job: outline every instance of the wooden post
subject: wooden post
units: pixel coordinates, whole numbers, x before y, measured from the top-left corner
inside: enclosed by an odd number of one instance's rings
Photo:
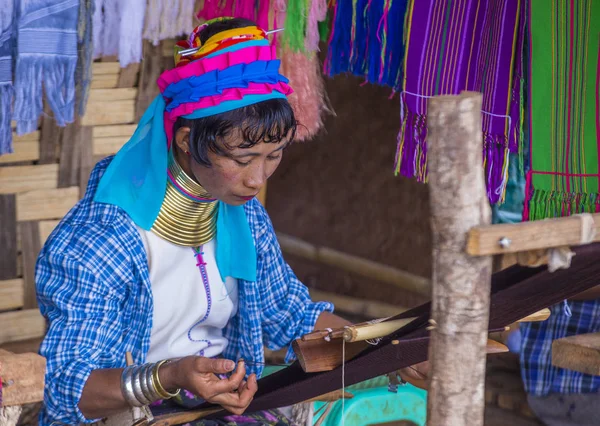
[[[457,96],[439,96],[428,101],[428,165],[433,243],[432,317],[434,328],[431,333],[429,356],[431,367],[431,381],[428,397],[427,424],[433,426],[482,426],[484,418],[484,387],[492,260],[490,256],[472,257],[465,252],[468,232],[472,227],[490,223],[491,213],[486,195],[482,163],[481,94],[464,92]]]

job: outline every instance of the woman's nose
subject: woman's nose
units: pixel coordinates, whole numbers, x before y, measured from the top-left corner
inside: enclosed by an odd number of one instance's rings
[[[264,167],[257,167],[250,171],[250,172],[246,177],[245,181],[245,185],[249,188],[258,190],[265,184],[266,178],[264,171]]]

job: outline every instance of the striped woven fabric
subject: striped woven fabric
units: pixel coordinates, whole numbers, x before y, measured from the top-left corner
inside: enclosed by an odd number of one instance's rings
[[[600,204],[598,199],[600,163],[600,93],[600,3],[596,0],[529,0],[528,16],[529,46],[529,80],[530,170],[527,175],[525,218],[531,220],[570,215],[575,213],[599,211]]]
[[[524,31],[519,17],[522,11],[521,0],[410,0],[408,5],[404,80],[401,96],[401,115],[402,125],[398,138],[398,148],[396,156],[396,173],[426,181],[427,177],[427,148],[426,119],[428,98],[438,95],[457,94],[465,90],[483,92],[482,114],[484,149],[483,156],[489,201],[495,203],[503,200],[508,174],[508,151],[517,152],[520,109],[520,63],[518,59]]]

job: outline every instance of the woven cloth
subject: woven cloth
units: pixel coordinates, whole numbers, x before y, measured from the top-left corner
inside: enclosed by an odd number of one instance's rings
[[[531,168],[527,175],[525,219],[531,220],[570,215],[575,213],[599,211],[598,192],[599,188],[600,140],[600,3],[595,0],[560,0],[551,2],[544,0],[530,0],[528,13],[529,45],[529,82],[530,160]]]
[[[54,114],[54,118],[58,125],[64,126],[74,120],[75,94],[75,70],[77,62],[77,35],[79,0],[20,0],[17,4],[17,53],[14,85],[15,93],[14,118],[17,122],[17,134],[30,133],[38,128],[38,121],[43,109],[42,87],[44,87],[47,101]]]
[[[14,0],[8,0],[0,9],[0,155],[12,152],[12,132],[10,123],[12,114],[11,108],[13,93],[12,75],[13,69],[12,65],[13,61],[12,57],[14,48],[15,34],[15,21]]]
[[[490,202],[495,203],[503,200],[508,175],[508,151],[517,151],[518,146],[520,75],[517,59],[523,31],[519,24],[522,0],[410,0],[408,5],[404,78],[401,96],[401,128],[398,138],[398,148],[396,158],[396,173],[423,181],[427,181],[427,99],[437,95],[455,95],[465,90],[483,92],[482,118],[484,147],[483,158],[487,183],[487,194]]]

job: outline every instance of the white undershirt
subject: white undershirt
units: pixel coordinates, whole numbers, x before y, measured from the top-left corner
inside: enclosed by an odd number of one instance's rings
[[[223,336],[222,330],[237,311],[238,297],[237,280],[228,276],[223,283],[215,261],[215,244],[214,239],[203,246],[201,259],[207,264],[203,267],[197,266],[198,261],[194,249],[173,244],[148,231],[138,228],[147,253],[153,298],[153,326],[151,332],[150,347],[147,357],[147,362],[156,362],[163,359],[195,355],[214,357],[222,353],[229,341]],[[202,276],[201,269],[205,270],[208,281],[208,291]],[[207,311],[209,303],[208,292],[210,293],[210,310],[207,316]]]

